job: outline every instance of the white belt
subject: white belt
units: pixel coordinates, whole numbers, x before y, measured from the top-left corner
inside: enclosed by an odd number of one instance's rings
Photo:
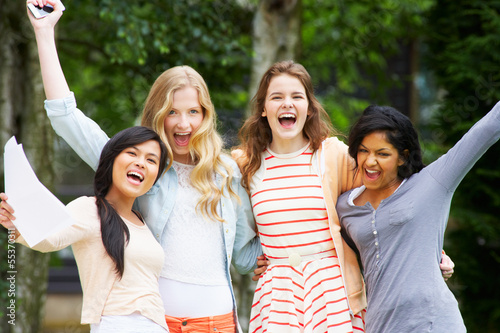
[[[311,254],[302,254],[302,255],[297,252],[291,252],[288,257],[282,258],[267,258],[272,264],[288,264],[293,267],[300,265],[303,261],[305,262],[315,260],[332,257],[336,257],[337,255],[335,250],[332,250],[324,252]]]

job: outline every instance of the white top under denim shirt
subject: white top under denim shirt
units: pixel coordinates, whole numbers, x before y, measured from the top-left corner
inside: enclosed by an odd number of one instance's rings
[[[172,166],[175,170],[178,178],[178,183],[175,207],[164,230],[161,244],[166,254],[159,281],[159,286],[163,301],[165,312],[169,316],[185,318],[196,318],[229,314],[233,310],[233,305],[230,284],[226,277],[226,264],[224,242],[224,224],[212,219],[208,219],[194,209],[201,196],[200,192],[193,186],[190,177],[195,165],[182,164],[174,161]],[[220,210],[218,206],[217,211],[220,215]]]
[[[222,223],[225,252],[226,272],[226,277],[231,289],[235,322],[237,322],[236,309],[236,303],[230,277],[230,262],[242,274],[249,274],[256,266],[256,257],[262,253],[261,245],[256,233],[252,211],[247,192],[241,185],[241,174],[235,162],[227,156],[221,156],[233,169],[232,188],[240,198],[241,204],[235,197],[223,196],[219,203],[220,215],[226,222]],[[87,164],[95,170],[97,167],[101,151],[109,138],[92,119],[85,116],[77,107],[75,97],[73,93],[63,99],[45,100],[45,108],[53,127],[57,134],[63,138]],[[134,206],[143,216],[148,226],[157,240],[161,245],[164,230],[173,210],[178,186],[178,179],[174,167],[166,171],[152,188],[147,193],[136,200]],[[216,176],[216,182],[220,184],[219,176]],[[192,246],[197,246],[193,242]]]

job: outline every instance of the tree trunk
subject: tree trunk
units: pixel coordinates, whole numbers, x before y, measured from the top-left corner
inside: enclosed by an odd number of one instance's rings
[[[257,9],[253,24],[253,44],[254,58],[253,58],[249,92],[251,98],[255,95],[260,81],[263,75],[271,65],[278,61],[287,60],[295,60],[299,57],[301,41],[301,0],[261,0]]]
[[[252,66],[249,93],[252,98],[256,92],[259,83],[263,75],[271,65],[278,61],[286,60],[290,59],[295,60],[299,57],[301,40],[301,0],[260,0],[253,22],[253,47],[254,55]],[[256,283],[250,280],[251,275],[243,276],[233,272],[233,282],[238,303],[239,320],[243,330],[246,332],[248,328],[249,318]],[[251,112],[248,108],[246,116]]]
[[[27,18],[25,2],[15,1],[1,1],[2,14],[0,18],[1,33],[0,38],[0,62],[2,66],[0,72],[0,144],[2,148],[11,136],[15,135],[18,142],[23,144],[24,149],[38,177],[49,189],[53,189],[54,174],[53,169],[53,133],[43,107],[44,95],[34,34]],[[4,250],[0,256],[1,278],[2,282],[9,278],[9,285],[0,284],[1,318],[0,331],[7,333],[28,333],[41,331],[47,281],[49,255],[36,252],[15,243],[15,265],[8,268]],[[15,310],[5,310],[9,304],[15,304]],[[1,163],[0,176],[3,186],[3,163]],[[2,236],[0,245],[5,246],[6,238]]]

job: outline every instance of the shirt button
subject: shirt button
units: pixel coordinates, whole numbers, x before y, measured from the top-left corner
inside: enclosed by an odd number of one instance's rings
[[[380,244],[377,242],[375,242],[375,246],[378,246]]]
[[[378,253],[376,256],[377,260],[379,257]]]
[[[372,224],[376,223],[375,222],[375,220],[372,220]]]
[[[228,231],[230,230],[226,229],[226,233],[230,232]]]
[[[183,321],[182,324],[184,326],[188,325],[187,324],[187,321]]]
[[[374,232],[373,230],[373,234],[376,235],[377,233],[376,229]]]

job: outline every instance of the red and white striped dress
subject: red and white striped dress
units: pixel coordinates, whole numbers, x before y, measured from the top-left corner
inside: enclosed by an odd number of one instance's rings
[[[259,280],[255,293],[251,312],[249,333],[260,332],[364,332],[364,323],[359,315],[351,319],[339,263],[329,229],[328,220],[320,179],[313,158],[312,150],[308,146],[295,153],[285,155],[272,153],[269,149],[263,153],[262,166],[253,178],[251,186],[251,199],[264,253],[271,263]]]

